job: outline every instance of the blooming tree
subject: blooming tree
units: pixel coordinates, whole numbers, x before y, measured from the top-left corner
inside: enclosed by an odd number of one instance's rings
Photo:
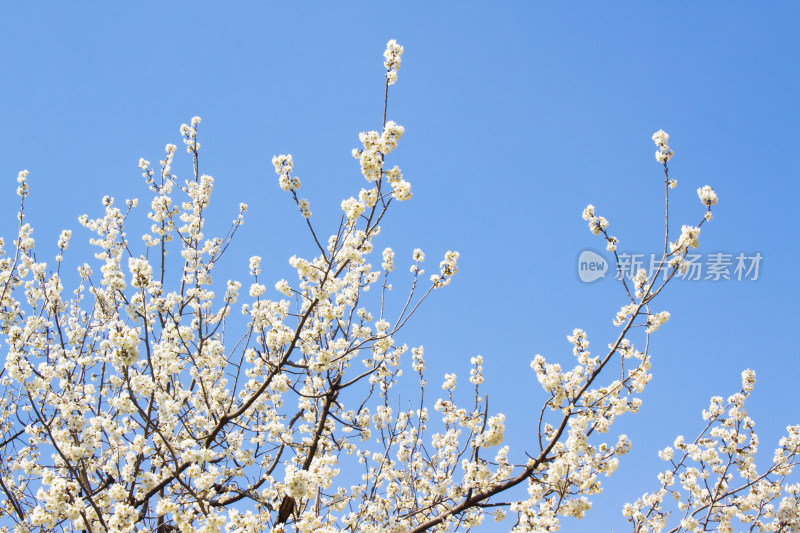
[[[620,331],[599,353],[590,352],[587,334],[578,328],[567,337],[575,360],[552,362],[537,354],[530,365],[547,398],[536,418],[538,439],[519,451],[504,444],[504,414],[490,410],[481,392],[483,357],[471,357],[470,402],[457,404],[457,375],[448,373],[430,410],[423,348],[400,344],[398,334],[423,301],[457,275],[459,254],[449,250],[430,276],[424,274],[425,253],[414,250],[408,292],[399,302],[389,297],[396,259],[391,247],[376,255],[373,245],[389,207],[412,198],[411,187],[399,168],[388,163],[405,130],[386,116],[389,87],[395,83],[404,49],[392,39],[384,52],[386,73],[384,119],[379,130],[360,133],[361,147],[352,151],[367,184],[356,195],[341,202],[341,223],[326,239],[315,226],[290,154],[272,158],[279,185],[297,206],[316,250],[314,257],[289,259],[299,277],[270,284],[263,280],[260,257],[251,257],[245,291],[238,280],[215,292],[214,269],[245,220],[245,203],[223,236],[211,236],[206,224],[214,180],[199,173],[198,116],[180,128],[194,170],[189,179],[180,180],[171,169],[178,148],[171,143],[157,166],[143,159],[138,163],[152,195],[147,216],[152,223],[141,244],[127,239],[126,220],[138,211],[135,199],[122,206],[106,196],[101,218],[80,217],[80,224],[93,235],[94,260],[78,266],[79,280],[71,293],[64,293],[61,270],[72,233],[62,231],[54,267],[36,258],[31,226],[24,220],[29,187],[26,170],[18,174],[19,226],[11,248],[0,240],[0,329],[5,346],[0,413],[0,522],[3,531],[79,530],[92,532],[171,531],[444,531],[474,528],[485,519],[506,520],[513,531],[556,531],[563,516],[584,517],[605,476],[611,475],[632,444],[625,435],[604,439],[617,416],[637,412],[650,375],[649,338],[670,316],[652,304],[681,270],[718,198],[709,186],[697,190],[705,211],[696,226],[684,225],[676,240],[670,240],[669,195],[677,183],[669,177],[668,162],[673,156],[665,131],[653,136],[664,175],[665,223],[661,266],[652,277],[643,270],[622,284],[624,304],[613,320]],[[753,371],[744,371],[742,390],[727,400],[715,396],[703,415],[708,425],[691,444],[681,437],[659,454],[671,467],[657,479],[661,487],[623,509],[635,531],[733,531],[735,519],[751,530],[800,531],[800,485],[785,482],[798,460],[800,426],[790,427],[767,470],[759,473],[754,462],[758,441],[743,405],[755,382]],[[589,205],[582,216],[615,256],[618,239],[608,233],[609,222]],[[405,367],[420,395],[406,410],[393,399]]]

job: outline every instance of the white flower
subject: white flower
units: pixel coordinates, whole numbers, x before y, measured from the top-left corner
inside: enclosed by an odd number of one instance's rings
[[[383,260],[382,267],[387,273],[394,270],[394,251],[390,248],[386,248],[383,252]]]
[[[276,290],[281,293],[287,296],[291,296],[292,293],[290,284],[284,279],[282,279],[275,284]]]
[[[661,129],[653,134],[652,139],[659,148],[656,152],[655,156],[657,161],[664,164],[673,157],[674,153],[668,145],[669,135]]]
[[[598,235],[607,228],[609,224],[608,220],[601,216],[601,217],[592,218],[589,223],[589,229],[593,234]]]
[[[266,292],[266,288],[263,284],[253,283],[250,288],[249,293],[251,297],[257,298],[261,296]]]
[[[698,196],[702,203],[710,208],[712,205],[716,205],[718,201],[717,195],[714,191],[710,186],[706,185],[706,186],[697,189]]]
[[[298,207],[300,208],[302,216],[305,218],[310,218],[311,214],[309,201],[306,199],[299,199],[298,202]]]
[[[625,322],[627,317],[631,315],[635,312],[637,308],[636,304],[631,303],[623,306],[617,314],[613,322],[615,326],[621,326]]]
[[[440,262],[440,274],[433,274],[430,279],[433,283],[434,288],[440,288],[447,285],[451,282],[452,276],[458,272],[457,260],[460,256],[459,252],[455,251],[448,251],[445,255],[444,260]]]
[[[667,145],[669,140],[669,135],[663,130],[659,130],[653,134],[652,139],[656,145],[661,146]]]
[[[742,381],[743,389],[747,392],[751,392],[756,381],[756,377],[755,372],[751,369],[747,369],[742,372]]]
[[[666,311],[663,311],[656,314],[651,315],[648,317],[647,326],[646,330],[648,334],[652,333],[658,329],[660,325],[664,324],[670,317],[670,313]]]
[[[363,202],[367,207],[372,207],[377,204],[378,194],[378,188],[373,188],[369,190],[362,188],[359,194],[359,201]]]
[[[365,208],[364,204],[358,201],[355,198],[351,197],[348,199],[341,202],[341,207],[347,217],[348,221],[353,222],[364,212]]]
[[[291,154],[286,155],[282,155],[278,156],[273,156],[272,162],[275,168],[276,173],[280,174],[283,173],[290,173],[293,168],[293,160]]]
[[[387,82],[390,86],[395,83],[397,79],[397,71],[400,67],[401,63],[401,58],[404,49],[393,39],[389,41],[388,40],[386,49],[384,53],[384,65],[387,70]]]
[[[92,274],[92,270],[90,266],[86,263],[83,263],[82,265],[78,267],[78,271],[80,276],[83,280],[87,280]]]
[[[72,230],[62,230],[58,242],[58,247],[63,250],[67,249],[70,239],[72,235]]]
[[[655,157],[658,162],[663,164],[670,160],[674,156],[674,152],[672,150],[662,151],[664,150],[659,150],[655,152]]]
[[[288,378],[283,374],[277,374],[273,379],[271,383],[272,389],[279,393],[283,393],[287,391],[290,386]]]
[[[682,232],[677,242],[673,244],[673,251],[681,249],[696,248],[699,246],[699,239],[700,228],[691,226],[684,225],[682,228]]]
[[[673,458],[674,452],[673,448],[669,447],[667,447],[662,450],[658,452],[659,457],[664,461],[669,461]]]
[[[298,189],[302,186],[299,178],[290,176],[293,169],[293,160],[290,154],[286,155],[282,155],[272,157],[272,162],[276,172],[279,177],[279,184],[282,189],[286,191],[291,191],[294,189]]]
[[[250,275],[254,276],[258,276],[261,272],[261,266],[260,268],[261,260],[261,256],[251,256],[249,260],[249,267]]]
[[[504,441],[505,417],[506,416],[501,413],[488,419],[488,427],[486,431],[479,436],[478,443],[483,448],[498,446]]]
[[[132,286],[137,287],[147,287],[152,277],[153,268],[145,258],[129,258],[128,263],[130,271],[132,275]]]
[[[309,472],[302,470],[291,469],[287,469],[285,479],[284,479],[286,494],[297,500],[312,497],[314,493],[314,487],[310,480]]]
[[[451,373],[447,373],[444,377],[444,381],[442,387],[443,390],[451,391],[456,388],[456,374]]]

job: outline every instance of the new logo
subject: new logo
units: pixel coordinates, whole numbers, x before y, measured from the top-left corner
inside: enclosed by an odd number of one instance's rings
[[[580,253],[578,261],[578,273],[579,277],[582,282],[589,283],[605,276],[608,269],[608,264],[604,257],[591,250],[586,250]]]

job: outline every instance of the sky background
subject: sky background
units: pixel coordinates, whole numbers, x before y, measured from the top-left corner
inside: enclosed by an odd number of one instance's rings
[[[598,352],[616,335],[611,319],[625,300],[620,285],[609,278],[585,285],[577,276],[577,256],[584,249],[605,249],[579,216],[588,202],[609,219],[622,251],[650,254],[663,245],[662,173],[654,158],[653,131],[666,129],[676,154],[669,166],[678,184],[672,195],[673,230],[699,221],[703,210],[694,191],[710,183],[721,198],[713,219],[700,233],[701,252],[762,254],[758,281],[677,281],[655,302],[655,310],[669,309],[673,317],[652,337],[653,379],[644,394],[642,412],[619,419],[608,438],[624,431],[634,445],[584,521],[564,521],[563,531],[627,531],[621,505],[657,487],[658,451],[680,434],[695,436],[710,396],[737,392],[743,368],[755,369],[759,381],[747,409],[757,424],[766,461],[788,424],[800,423],[797,346],[800,254],[796,229],[798,187],[797,146],[800,40],[796,31],[800,5],[794,2],[546,3],[457,2],[229,3],[197,3],[3,3],[0,12],[1,71],[0,96],[0,233],[9,243],[15,234],[16,172],[29,169],[32,195],[26,208],[40,254],[53,254],[61,228],[76,230],[65,261],[74,266],[86,259],[88,234],[76,222],[79,214],[100,215],[102,197],[139,198],[138,225],[147,213],[148,192],[137,167],[139,156],[157,162],[167,142],[181,145],[178,127],[200,115],[201,171],[216,178],[211,223],[223,230],[242,200],[250,205],[247,219],[218,276],[246,280],[249,255],[264,256],[264,280],[295,279],[286,260],[293,254],[310,256],[313,249],[294,205],[278,186],[270,161],[273,154],[292,153],[319,232],[335,232],[341,202],[365,185],[350,150],[358,145],[357,132],[380,128],[383,94],[382,52],[391,37],[406,47],[398,83],[391,89],[388,117],[407,129],[392,159],[412,185],[414,200],[394,206],[375,247],[392,246],[398,254],[395,286],[400,299],[412,248],[426,250],[430,272],[447,249],[461,252],[460,271],[452,285],[436,293],[399,339],[426,348],[431,399],[444,372],[456,372],[466,385],[471,355],[483,354],[490,409],[507,413],[507,442],[517,460],[534,447],[536,417],[544,396],[528,364],[535,354],[573,366],[566,334],[581,326]],[[187,156],[179,149],[175,172],[188,178]],[[506,531],[508,521],[481,531]]]

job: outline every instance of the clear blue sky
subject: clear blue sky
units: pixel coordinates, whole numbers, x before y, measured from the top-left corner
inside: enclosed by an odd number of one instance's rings
[[[293,5],[247,2],[213,5],[209,2],[73,3],[4,3],[0,9],[0,188],[0,235],[13,239],[16,174],[28,168],[32,190],[28,211],[41,254],[53,249],[61,228],[75,229],[71,261],[83,261],[78,243],[89,237],[75,222],[79,213],[99,214],[101,196],[148,198],[136,164],[140,156],[157,162],[167,141],[180,144],[178,125],[200,114],[201,169],[216,178],[214,215],[222,222],[234,216],[239,201],[250,203],[249,217],[229,258],[227,277],[246,278],[246,258],[256,253],[265,257],[265,274],[276,279],[289,275],[288,256],[311,252],[296,209],[278,187],[270,162],[273,154],[292,153],[318,228],[333,232],[340,200],[358,192],[363,182],[349,150],[357,145],[357,132],[380,127],[382,96],[382,51],[391,37],[406,46],[398,81],[390,96],[389,117],[407,128],[394,159],[413,186],[414,200],[396,207],[377,246],[393,245],[402,265],[414,247],[422,247],[433,261],[450,248],[461,251],[461,271],[451,286],[439,292],[404,335],[405,343],[425,344],[431,385],[454,370],[466,384],[470,355],[484,355],[491,408],[507,413],[512,454],[518,459],[535,434],[535,416],[544,397],[528,364],[536,352],[568,364],[571,354],[565,337],[575,326],[586,329],[595,348],[605,347],[614,331],[610,319],[624,301],[619,285],[607,279],[586,286],[577,278],[576,259],[582,249],[603,249],[579,215],[590,201],[609,219],[624,251],[657,251],[662,223],[661,177],[650,135],[661,127],[671,134],[675,225],[697,222],[701,211],[695,188],[711,183],[721,198],[714,220],[701,232],[701,251],[763,255],[758,281],[677,282],[656,306],[673,314],[654,339],[653,380],[645,392],[642,412],[613,426],[631,437],[634,447],[584,522],[565,521],[563,531],[626,531],[621,505],[656,487],[655,474],[662,468],[655,452],[680,434],[694,435],[710,395],[735,393],[743,368],[755,368],[759,381],[750,405],[767,459],[786,425],[800,423],[797,345],[800,254],[796,229],[798,186],[797,147],[800,41],[796,28],[800,7],[796,2],[576,2],[566,3],[436,2],[348,2]]]

